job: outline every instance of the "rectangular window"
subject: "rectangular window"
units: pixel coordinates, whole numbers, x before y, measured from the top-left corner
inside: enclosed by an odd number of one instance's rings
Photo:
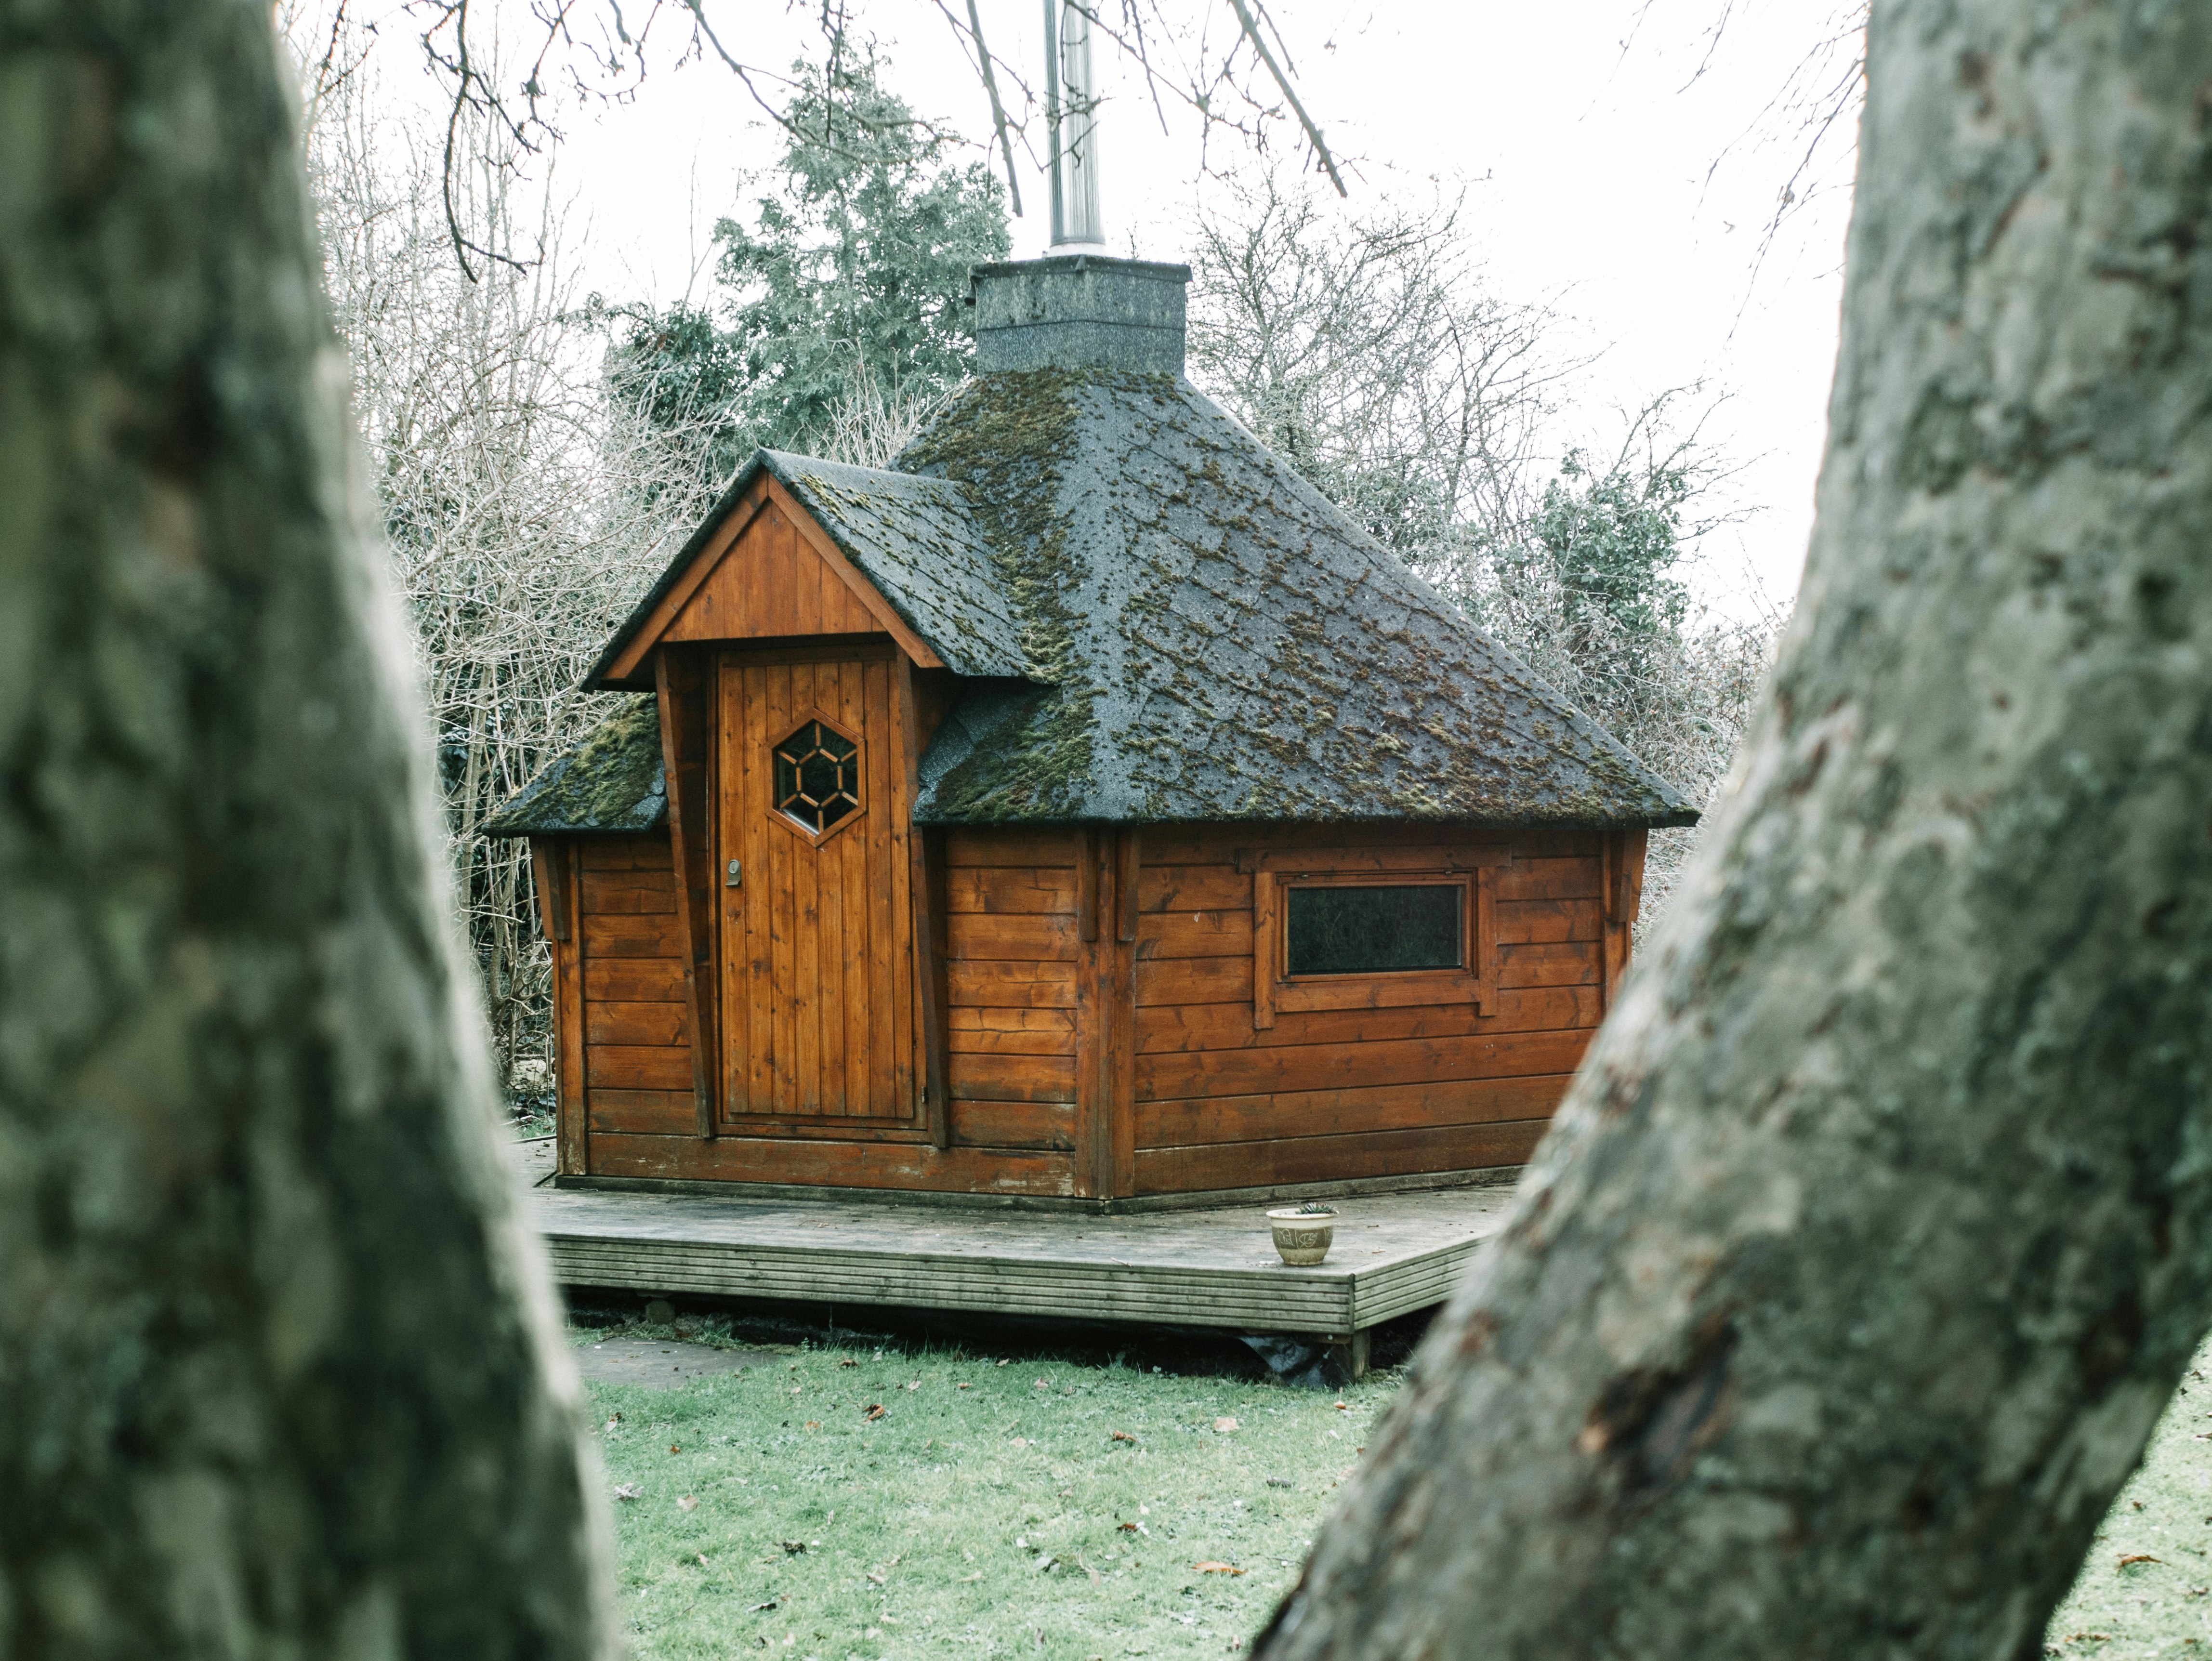
[[[1462,939],[1466,886],[1464,882],[1400,885],[1289,886],[1285,891],[1285,973],[1290,977],[1462,969],[1464,962]]]

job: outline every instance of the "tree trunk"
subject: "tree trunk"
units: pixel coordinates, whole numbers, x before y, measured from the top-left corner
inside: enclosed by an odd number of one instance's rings
[[[544,1269],[512,1205],[494,1146],[481,1017],[453,940],[413,676],[344,406],[346,371],[325,320],[289,96],[265,7],[239,0],[0,0],[0,1656],[574,1656],[603,1652],[610,1603],[574,1385]]]
[[[2212,1315],[2212,9],[2197,0],[1877,0],[1832,428],[1804,598],[1762,717],[1654,951],[1606,1025],[1499,1241],[1468,1275],[1263,1646],[1267,1657],[2028,1657]]]

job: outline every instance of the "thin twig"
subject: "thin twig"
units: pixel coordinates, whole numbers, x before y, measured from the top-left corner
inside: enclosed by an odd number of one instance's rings
[[[1348,191],[1340,177],[1333,157],[1319,130],[1304,106],[1287,76],[1264,40],[1245,0],[1229,0],[1244,34],[1297,117],[1316,154],[1340,198],[1348,198]]]
[[[976,0],[968,0],[967,13],[984,85],[991,106],[994,125],[1006,170],[1013,214],[1019,218],[1023,212],[1005,110],[997,87],[992,58],[983,36]]]

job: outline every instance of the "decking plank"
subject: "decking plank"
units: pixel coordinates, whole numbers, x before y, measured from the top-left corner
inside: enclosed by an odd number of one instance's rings
[[[915,1204],[847,1196],[798,1200],[592,1189],[529,1189],[526,1199],[562,1282],[597,1287],[1168,1323],[1253,1331],[1342,1333],[1443,1300],[1469,1256],[1503,1225],[1511,1196],[1505,1188],[1480,1186],[1340,1200],[1336,1248],[1321,1267],[1291,1269],[1274,1259],[1260,1204],[1108,1217]]]

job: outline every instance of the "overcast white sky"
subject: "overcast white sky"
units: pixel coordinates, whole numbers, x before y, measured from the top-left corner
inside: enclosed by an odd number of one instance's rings
[[[1738,1],[1717,50],[1706,38],[1724,0],[1472,0],[1351,3],[1345,0],[1270,0],[1311,109],[1334,147],[1353,160],[1352,213],[1407,192],[1425,201],[1429,175],[1469,185],[1469,217],[1493,282],[1508,296],[1554,301],[1571,319],[1560,348],[1602,353],[1577,386],[1559,445],[1618,432],[1618,411],[1662,388],[1701,379],[1729,395],[1707,430],[1745,466],[1734,488],[1753,517],[1710,546],[1703,587],[1733,610],[1749,577],[1776,599],[1793,593],[1805,547],[1835,347],[1847,189],[1814,194],[1759,264],[1757,249],[1799,147],[1768,109],[1819,38],[1829,8],[1797,0]],[[655,73],[630,104],[568,110],[556,182],[590,223],[582,244],[590,285],[613,297],[667,300],[706,290],[712,222],[737,205],[740,174],[772,161],[777,140],[729,71],[711,62]],[[1182,257],[1179,231],[1204,184],[1194,121],[1160,122],[1134,81],[1109,69],[1102,176],[1112,243],[1159,259]],[[988,132],[988,106],[952,33],[929,0],[866,0],[859,20],[879,41],[892,86],[923,111],[979,137]],[[752,62],[783,64],[811,38],[808,12],[755,3],[709,8],[726,43]],[[1040,0],[980,0],[994,51],[1022,63],[1042,63]],[[1016,254],[1041,252],[1047,239],[1042,179],[1025,179]]]

